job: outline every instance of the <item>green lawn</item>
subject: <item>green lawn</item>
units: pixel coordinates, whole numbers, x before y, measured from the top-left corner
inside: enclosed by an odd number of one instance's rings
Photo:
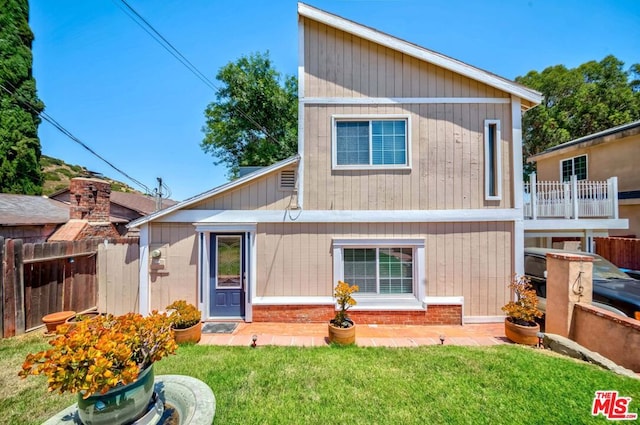
[[[201,379],[213,389],[217,399],[216,424],[415,424],[436,423],[491,424],[606,423],[604,416],[594,418],[589,414],[595,390],[618,390],[621,396],[632,397],[631,412],[640,412],[640,380],[622,377],[594,366],[535,349],[509,345],[486,347],[433,346],[416,348],[387,348],[329,347],[307,348],[283,347],[225,347],[192,345],[179,347],[178,354],[156,363],[156,374],[185,374]],[[73,397],[46,394],[44,379],[35,376],[21,381],[16,375],[26,353],[43,348],[41,335],[34,335],[0,341],[0,409],[3,424],[37,424],[74,401]]]

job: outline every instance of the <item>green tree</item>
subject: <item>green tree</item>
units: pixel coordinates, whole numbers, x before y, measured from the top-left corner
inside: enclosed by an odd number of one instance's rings
[[[531,71],[525,76],[516,78],[518,82],[543,93],[543,103],[526,113],[523,120],[523,151],[525,159],[556,145],[612,127],[640,119],[640,81],[640,65],[634,64],[625,72],[623,62],[610,55],[599,62],[591,61],[569,70],[563,65],[550,66],[541,72]]]
[[[201,144],[202,149],[217,158],[215,164],[226,164],[231,177],[237,177],[239,166],[267,166],[297,153],[297,79],[292,76],[283,77],[273,68],[268,52],[263,54],[258,53],[243,57],[222,67],[216,77],[224,85],[216,91],[216,100],[208,105],[205,111],[206,124],[203,130],[205,137]]]
[[[28,24],[29,11],[28,0],[0,0],[0,192],[40,195],[42,190],[42,175],[39,163],[41,152],[40,142],[37,135],[37,128],[40,122],[39,113],[45,107],[37,97],[35,80],[32,74],[32,50],[33,34]]]

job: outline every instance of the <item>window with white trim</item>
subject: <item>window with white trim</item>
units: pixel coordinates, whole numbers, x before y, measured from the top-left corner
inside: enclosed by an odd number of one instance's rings
[[[413,248],[384,248],[343,248],[344,280],[349,283],[358,285],[360,294],[413,294]]]
[[[484,154],[485,172],[485,200],[500,200],[501,196],[502,182],[501,147],[500,120],[484,120],[484,140],[485,150]]]
[[[584,155],[579,156],[563,160],[561,163],[561,177],[563,182],[569,181],[572,175],[576,175],[577,180],[587,180],[587,157],[588,156]]]
[[[395,308],[415,308],[417,303],[421,303],[426,291],[425,262],[425,244],[424,239],[333,239],[333,255],[334,277],[336,282],[340,280],[359,285],[359,291],[354,295],[358,301],[359,306],[364,306],[369,302],[380,302]]]
[[[408,117],[370,118],[334,118],[333,123],[333,168],[388,168],[407,167],[409,163]]]

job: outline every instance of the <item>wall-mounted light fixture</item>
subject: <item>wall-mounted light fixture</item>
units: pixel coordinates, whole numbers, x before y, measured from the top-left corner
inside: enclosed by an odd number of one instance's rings
[[[75,196],[76,201],[79,206],[79,204],[81,199],[81,195],[80,193],[76,193]]]

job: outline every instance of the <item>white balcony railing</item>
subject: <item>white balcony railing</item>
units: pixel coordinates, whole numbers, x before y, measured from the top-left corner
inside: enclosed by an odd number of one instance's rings
[[[524,215],[526,219],[555,218],[575,219],[582,218],[609,218],[618,219],[617,177],[612,177],[605,181],[578,181],[574,175],[569,182],[547,181],[537,181],[535,173],[530,176],[530,182],[524,184]]]

